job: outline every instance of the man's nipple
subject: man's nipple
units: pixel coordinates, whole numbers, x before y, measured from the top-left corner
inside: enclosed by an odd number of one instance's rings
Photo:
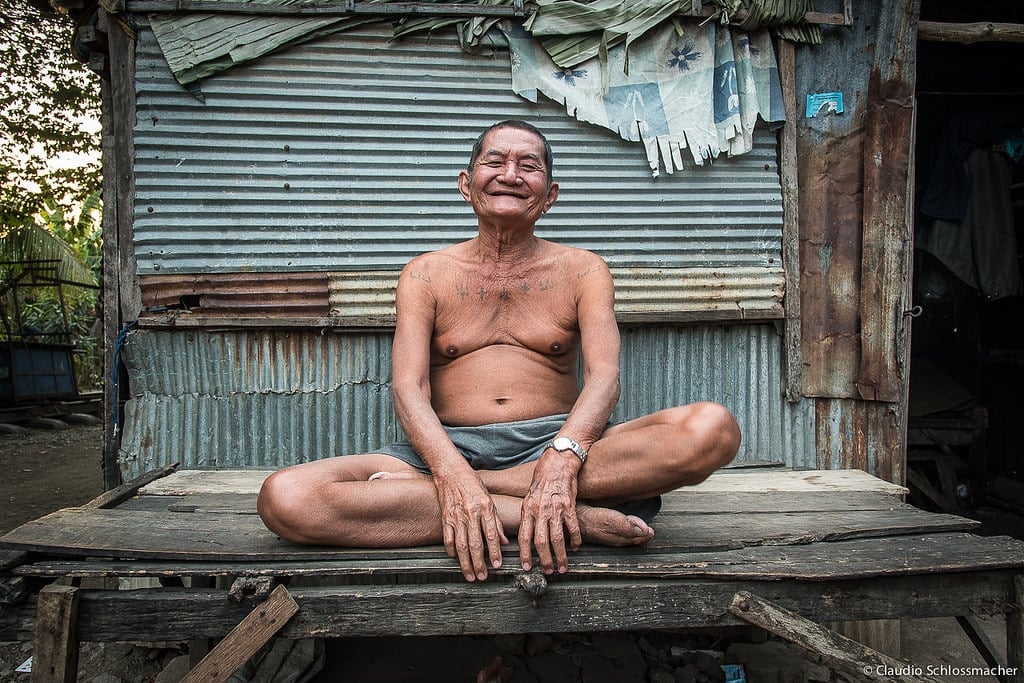
[[[453,344],[450,344],[445,347],[445,354],[450,357],[454,357],[459,355],[459,347]]]

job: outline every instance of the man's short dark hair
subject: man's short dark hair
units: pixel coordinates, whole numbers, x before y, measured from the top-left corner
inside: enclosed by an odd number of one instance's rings
[[[521,120],[509,119],[492,125],[482,132],[477,139],[473,147],[468,167],[469,176],[472,177],[475,163],[483,152],[483,142],[488,133],[498,129],[511,128],[526,131],[534,134],[542,141],[544,152],[544,163],[546,170],[547,182],[551,183],[553,179],[553,155],[550,145],[542,132],[533,125]]]

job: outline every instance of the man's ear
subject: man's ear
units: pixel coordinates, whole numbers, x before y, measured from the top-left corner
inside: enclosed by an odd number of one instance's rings
[[[549,186],[547,196],[544,207],[545,214],[555,202],[557,200],[559,193],[559,187],[557,182],[552,182]]]
[[[471,201],[470,190],[469,186],[471,181],[468,171],[464,169],[460,171],[458,178],[458,188],[467,203]]]

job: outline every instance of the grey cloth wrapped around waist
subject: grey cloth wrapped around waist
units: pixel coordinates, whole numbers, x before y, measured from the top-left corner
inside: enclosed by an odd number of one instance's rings
[[[498,470],[539,459],[549,441],[556,436],[568,417],[567,413],[525,420],[472,426],[443,426],[446,432],[453,443],[474,470]],[[421,472],[429,474],[430,470],[408,441],[403,440],[373,451],[395,457],[409,464]]]
[[[474,470],[500,470],[539,459],[550,440],[556,436],[568,417],[567,413],[525,420],[472,426],[443,426],[452,442]],[[374,453],[389,455],[399,459],[424,473],[430,473],[430,469],[408,441],[403,440],[375,450]],[[650,523],[661,507],[661,496],[616,505],[612,507],[628,515],[635,515]]]

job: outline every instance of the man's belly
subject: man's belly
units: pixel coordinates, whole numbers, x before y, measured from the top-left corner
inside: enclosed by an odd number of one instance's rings
[[[472,352],[433,369],[431,377],[432,406],[443,424],[455,426],[468,426],[529,419],[543,416],[570,412],[578,394],[576,374],[563,369],[559,362],[529,350],[514,346],[496,345]]]

